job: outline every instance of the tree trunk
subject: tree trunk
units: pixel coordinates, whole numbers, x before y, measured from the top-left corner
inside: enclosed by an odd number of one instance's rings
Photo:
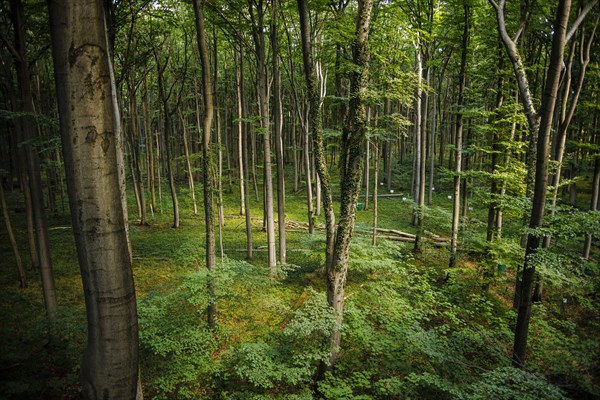
[[[423,217],[425,205],[425,190],[426,158],[427,151],[426,142],[426,131],[425,127],[426,115],[427,101],[423,101],[423,55],[419,36],[415,45],[417,69],[417,89],[416,104],[416,125],[415,137],[416,141],[415,158],[415,172],[416,176],[415,185],[415,198],[416,208],[414,211],[417,228],[417,233],[414,244],[413,252],[418,254],[421,250],[421,237],[423,233]]]
[[[432,105],[433,108],[432,113],[432,127],[430,137],[430,145],[429,149],[430,153],[429,158],[429,179],[427,201],[428,206],[432,206],[433,202],[434,181],[435,171],[435,154],[437,131],[438,115],[437,106],[438,102],[435,94],[433,94]],[[436,96],[439,97],[439,94]]]
[[[138,389],[138,332],[135,293],[126,225],[126,213],[122,206],[122,170],[119,166],[121,135],[113,72],[106,32],[103,2],[70,1],[66,2],[49,2],[50,17],[59,113],[73,228],[85,296],[88,322],[88,343],[81,370],[84,399],[135,399]]]
[[[365,146],[366,147],[365,152],[364,179],[363,185],[365,189],[364,206],[364,210],[367,211],[369,206],[369,196],[370,174],[370,140],[367,140]],[[370,116],[371,110],[369,106],[368,111],[368,120],[370,120]]]
[[[249,7],[249,11],[253,24],[252,31],[255,49],[256,59],[256,87],[257,93],[261,127],[263,134],[264,171],[263,176],[265,225],[267,236],[268,264],[270,269],[270,273],[273,277],[276,272],[276,249],[274,219],[273,192],[271,150],[270,124],[269,111],[269,89],[267,73],[266,57],[264,11],[265,13],[264,0],[258,0],[258,4],[248,3]]]
[[[374,247],[377,243],[377,237],[378,215],[378,191],[379,157],[379,145],[376,141],[374,144],[374,167],[373,190],[373,231],[372,244]]]
[[[556,99],[565,44],[565,36],[571,4],[570,0],[559,0],[556,19],[546,83],[542,99],[539,130],[537,142],[536,165],[533,204],[529,228],[533,230],[543,225],[548,180],[548,158],[550,135]],[[535,235],[529,234],[527,240],[526,253],[521,284],[521,300],[519,306],[515,331],[513,355],[513,365],[521,368],[525,366],[525,359],[532,302],[532,294],[536,271],[535,265],[530,262],[531,257],[538,250],[540,243],[540,238]]]
[[[242,47],[241,45],[239,53],[234,49],[234,55],[237,60],[236,65],[236,84],[237,106],[237,130],[238,146],[237,150],[238,154],[239,177],[240,191],[240,215],[246,215],[245,186],[245,173],[247,166],[244,162],[243,149],[244,145],[243,126],[243,105],[242,92],[243,58]]]
[[[133,184],[136,190],[138,200],[138,213],[140,221],[139,225],[147,225],[146,200],[143,178],[141,171],[140,162],[136,138],[139,136],[136,93],[134,88],[130,87],[129,89],[130,105],[130,117],[131,121],[130,128],[130,133],[131,161],[133,166],[132,170]]]
[[[594,41],[594,38],[600,15],[596,19],[594,27],[589,37],[587,39],[584,31],[582,32],[579,46],[573,43],[571,49],[566,70],[564,86],[565,86],[561,107],[561,112],[556,139],[556,144],[555,159],[558,165],[557,169],[552,177],[551,183],[552,188],[551,214],[553,215],[557,203],[558,195],[558,189],[560,184],[562,165],[567,134],[567,132],[575,112],[584,83],[587,67],[590,61],[591,46]],[[579,54],[580,66],[579,77],[575,89],[571,90],[572,65],[576,46],[579,47],[580,55]],[[551,238],[549,235],[544,238],[544,248],[548,248]],[[570,104],[567,111],[567,103],[571,93],[573,93]]]
[[[470,33],[470,7],[465,3],[463,4],[464,16],[464,24],[462,40],[461,63],[459,77],[458,104],[459,110],[456,117],[456,142],[455,140],[456,153],[454,183],[453,206],[452,223],[449,268],[454,268],[456,265],[456,259],[459,225],[460,203],[460,187],[462,160],[463,110],[465,105],[464,96],[464,92],[466,84],[466,72],[467,56]]]
[[[370,57],[368,39],[372,4],[372,0],[359,0],[356,22],[356,34],[353,52],[353,58],[355,69],[351,76],[350,101],[346,125],[342,134],[342,139],[340,161],[340,179],[341,185],[340,216],[337,228],[332,264],[327,267],[328,302],[335,312],[336,328],[333,332],[330,339],[330,353],[329,364],[326,369],[333,368],[339,356],[344,304],[344,294],[351,240],[356,217],[356,210],[364,161],[364,143],[366,139],[366,90],[368,82],[369,61]]]
[[[165,92],[164,72],[168,63],[168,59],[162,66],[159,60],[157,49],[153,49],[155,59],[157,68],[157,77],[159,92],[163,107],[163,125],[164,131],[162,136],[165,156],[164,163],[166,166],[166,171],[170,189],[173,209],[173,228],[178,228],[180,224],[180,220],[178,202],[176,188],[174,180],[174,175],[172,169],[172,163],[170,145],[170,139],[172,126],[171,119],[171,112],[168,105],[169,97]],[[160,189],[160,180],[159,182],[159,191]]]
[[[144,100],[143,104],[144,114],[145,140],[146,144],[147,166],[147,185],[150,190],[150,209],[153,216],[157,212],[156,199],[156,175],[155,170],[154,141],[154,135],[151,128],[150,105],[149,93],[147,85],[147,78],[145,75],[144,80]]]
[[[590,207],[590,211],[597,211],[600,195],[600,156],[596,155],[594,165],[595,165],[593,178],[592,189],[592,194]],[[585,235],[585,240],[583,250],[583,258],[589,261],[590,257],[591,247],[593,237],[591,234]]]
[[[28,114],[18,119],[16,123],[20,132],[18,139],[22,144],[29,192],[31,201],[32,220],[35,231],[35,238],[45,306],[48,318],[53,321],[57,307],[56,295],[45,211],[44,206],[39,158],[29,143],[35,139],[35,126],[31,116],[34,112],[30,78],[29,62],[27,58],[25,20],[22,0],[10,0],[10,14],[14,29],[15,50],[17,54],[15,62],[21,105],[17,108],[22,112]]]
[[[283,126],[282,101],[281,94],[281,82],[280,65],[277,32],[277,0],[272,0],[271,11],[271,36],[273,83],[273,125],[276,156],[277,178],[278,227],[279,251],[279,261],[282,265],[286,263],[286,237],[285,214],[285,173],[282,132]]]
[[[219,242],[221,257],[223,260],[223,250],[222,231],[225,223],[223,205],[223,187],[222,183],[223,177],[223,149],[221,127],[221,117],[219,111],[219,105],[218,88],[217,84],[218,76],[218,54],[217,43],[218,45],[217,29],[215,25],[213,25],[213,60],[214,64],[213,77],[213,112],[215,119],[215,134],[217,142],[217,167],[216,182],[217,200],[217,207],[219,234]],[[231,180],[230,167],[227,171],[229,192],[231,192]]]
[[[304,126],[305,127],[304,136],[304,157],[305,175],[307,194],[307,211],[309,234],[313,235],[314,231],[314,225],[315,221],[313,204],[311,163],[310,151],[310,147],[309,142],[310,142],[309,119],[311,118],[306,118]],[[313,129],[313,136],[314,134],[314,127]]]
[[[188,139],[188,135],[187,122],[184,117],[182,113],[180,108],[178,108],[179,115],[182,126],[182,131],[184,152],[188,182],[188,188],[189,188],[192,201],[193,209],[193,215],[198,215],[197,202],[196,203],[195,186],[194,179],[190,157],[190,153]]]
[[[251,213],[250,202],[250,181],[249,177],[250,173],[248,155],[251,137],[247,128],[245,134],[240,137],[242,148],[242,167],[244,175],[242,192],[243,191],[247,245],[247,259],[251,260],[253,256],[252,239]],[[239,54],[239,73],[237,77],[238,81],[238,118],[241,122],[242,118],[246,117],[246,112],[244,98],[244,71],[243,62],[244,58],[243,53],[243,47],[240,43]],[[246,121],[241,127],[242,128],[248,125]]]
[[[500,133],[499,129],[494,129],[492,136],[491,174],[490,195],[490,201],[488,207],[488,211],[486,235],[486,241],[491,242],[494,240],[497,234],[496,227],[496,218],[499,207],[499,193],[498,180],[495,175],[499,164],[498,160],[500,152]],[[496,113],[502,106],[504,101],[503,88],[504,80],[502,74],[498,75],[497,85],[496,104],[495,103]],[[499,60],[498,71],[503,71],[503,58],[501,53],[499,55]],[[496,118],[494,116],[490,117],[490,123]],[[499,52],[502,50],[500,47]]]
[[[325,158],[322,130],[322,114],[320,94],[317,90],[317,80],[311,47],[311,36],[307,0],[297,0],[300,24],[303,61],[305,81],[307,88],[307,95],[309,102],[309,117],[306,122],[305,126],[306,134],[305,152],[308,152],[308,135],[309,129],[312,133],[313,149],[317,171],[320,177],[323,193],[323,201],[326,223],[326,270],[330,270],[333,265],[333,261],[335,226],[335,216],[333,208],[332,191],[328,170]],[[307,169],[307,179],[310,174]],[[312,219],[312,215],[308,216]]]
[[[206,266],[208,270],[208,275],[207,282],[209,294],[209,303],[207,307],[207,320],[209,328],[214,328],[216,324],[216,306],[215,291],[213,279],[213,275],[216,263],[215,256],[215,244],[213,198],[213,187],[214,185],[212,173],[213,166],[212,157],[212,152],[210,148],[211,129],[214,109],[209,54],[204,22],[203,10],[204,2],[199,4],[199,0],[193,0],[197,38],[197,43],[199,51],[202,71],[202,79],[204,110],[204,114],[202,132],[202,139],[203,171],[205,226]]]
[[[19,250],[12,227],[6,202],[4,192],[3,183],[0,179],[0,207],[2,208],[3,216],[9,239],[13,252],[19,275],[19,279],[20,287],[23,288],[27,287],[26,275]]]

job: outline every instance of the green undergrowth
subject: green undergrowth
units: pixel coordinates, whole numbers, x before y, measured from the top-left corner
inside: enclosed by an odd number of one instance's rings
[[[245,219],[239,215],[239,200],[234,193],[225,192],[225,222],[221,234],[224,253],[221,257],[217,229],[217,267],[210,276],[205,268],[205,233],[201,202],[198,215],[193,215],[189,191],[180,190],[181,226],[174,230],[167,198],[163,196],[162,214],[149,215],[149,225],[136,225],[134,208],[130,208],[130,232],[139,312],[141,375],[146,398],[167,399],[524,399],[599,398],[598,300],[588,293],[597,293],[597,266],[568,261],[574,266],[562,281],[550,284],[543,303],[533,306],[527,371],[511,368],[512,333],[515,316],[511,308],[515,273],[522,257],[515,226],[507,222],[505,239],[490,245],[481,240],[485,209],[480,206],[468,218],[456,269],[447,271],[448,251],[425,242],[421,254],[413,255],[412,244],[379,240],[377,246],[371,245],[372,209],[358,211],[347,280],[345,311],[340,358],[335,368],[315,382],[319,364],[328,360],[328,337],[335,327],[334,316],[327,305],[324,271],[324,231],[319,229],[311,236],[306,231],[305,199],[302,192],[288,194],[285,217],[295,224],[287,233],[288,251],[286,265],[278,265],[276,278],[272,278],[266,262],[266,234],[262,229],[261,203],[251,198],[254,259],[246,260]],[[0,294],[2,360],[0,398],[79,398],[78,373],[87,334],[80,278],[68,217],[63,215],[50,220],[50,234],[59,303],[57,321],[51,326],[46,323],[37,272],[28,270],[29,288],[17,289],[15,268],[0,273],[3,290]],[[397,197],[379,198],[379,226],[414,233],[410,221],[412,202],[396,187]],[[426,208],[425,232],[447,237],[450,200],[439,188],[434,195],[434,206]],[[212,331],[207,324],[206,305],[213,300],[217,305],[217,325]],[[26,243],[23,215],[13,215],[20,244]],[[0,255],[12,267],[12,256],[2,235]],[[210,279],[215,285],[215,298],[211,298],[206,285]],[[547,262],[546,275],[559,272]],[[507,266],[505,274],[497,271],[499,261]],[[324,215],[315,217],[317,224],[324,224]]]

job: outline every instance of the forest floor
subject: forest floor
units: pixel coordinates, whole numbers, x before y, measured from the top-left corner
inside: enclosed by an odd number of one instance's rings
[[[530,342],[530,369],[522,374],[509,368],[514,314],[511,309],[517,262],[506,255],[507,272],[498,272],[497,263],[476,247],[484,240],[485,209],[481,207],[470,213],[457,268],[447,281],[448,248],[427,241],[418,257],[412,254],[412,244],[379,239],[377,247],[371,246],[372,208],[358,211],[348,282],[344,334],[339,368],[315,386],[312,379],[318,362],[325,357],[327,333],[332,329],[325,301],[323,232],[307,235],[305,201],[302,192],[287,194],[287,264],[278,267],[278,279],[270,279],[266,259],[266,235],[262,228],[262,203],[252,196],[254,259],[246,262],[245,219],[239,215],[239,198],[226,185],[224,192],[223,260],[217,246],[218,330],[211,333],[206,329],[204,307],[208,299],[205,286],[203,214],[193,216],[189,190],[180,189],[181,227],[172,229],[170,201],[163,190],[162,205],[146,226],[136,225],[135,199],[130,198],[130,232],[140,322],[141,372],[147,398],[326,398],[330,399],[445,398],[563,398],[600,398],[598,385],[600,350],[598,298],[570,291],[570,285],[548,286],[543,302],[534,309]],[[78,371],[86,340],[84,300],[68,211],[49,216],[50,243],[59,305],[57,320],[50,326],[46,320],[38,273],[28,268],[28,287],[20,290],[14,260],[4,230],[0,230],[0,354],[0,398],[19,399],[79,398]],[[379,227],[415,234],[411,223],[412,203],[408,194],[399,190],[379,198]],[[424,222],[428,237],[449,237],[451,199],[439,188]],[[26,266],[27,262],[24,216],[17,192],[9,195],[12,219]],[[518,224],[508,224],[504,235],[517,237]]]

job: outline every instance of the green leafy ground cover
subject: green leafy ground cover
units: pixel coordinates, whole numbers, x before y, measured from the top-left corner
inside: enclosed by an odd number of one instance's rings
[[[261,204],[253,201],[255,259],[245,261],[244,219],[237,215],[238,205],[235,194],[225,193],[224,255],[215,273],[219,325],[213,333],[207,330],[205,308],[207,301],[203,217],[192,215],[188,191],[181,189],[182,226],[177,230],[170,227],[169,199],[163,198],[162,213],[151,217],[149,226],[130,225],[139,311],[141,372],[146,397],[160,399],[491,399],[534,399],[599,398],[599,310],[597,297],[598,269],[592,265],[581,266],[578,274],[550,268],[565,277],[557,283],[548,282],[544,303],[534,305],[530,338],[529,366],[525,372],[510,367],[513,315],[511,308],[515,269],[521,253],[515,238],[516,226],[506,226],[506,240],[487,249],[482,242],[485,209],[479,205],[471,215],[459,264],[446,283],[447,250],[427,244],[416,260],[410,244],[381,240],[375,248],[366,233],[355,235],[348,277],[341,357],[336,369],[315,385],[314,379],[318,363],[327,358],[327,336],[333,328],[331,312],[326,305],[325,284],[322,272],[324,235],[319,232],[312,236],[297,225],[288,231],[288,264],[279,266],[279,278],[271,280],[266,265],[266,235],[261,229]],[[0,234],[0,259],[1,369],[0,398],[80,398],[77,384],[79,365],[86,338],[83,296],[68,215],[50,217],[50,236],[59,303],[58,320],[50,327],[45,320],[37,272],[28,270],[29,288],[18,289],[16,271],[4,230]],[[410,232],[411,203],[397,196],[379,199],[379,226]],[[443,236],[448,234],[449,199],[437,190],[433,207],[427,209],[426,230]],[[305,222],[305,197],[289,193],[286,210],[288,221]],[[371,210],[358,212],[357,231],[366,231],[372,224]],[[24,250],[24,214],[10,210]],[[508,265],[507,273],[498,273],[495,262],[500,259]],[[12,194],[10,204],[18,204],[18,195]]]

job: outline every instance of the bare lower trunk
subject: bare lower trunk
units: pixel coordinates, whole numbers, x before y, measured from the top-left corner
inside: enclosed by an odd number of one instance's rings
[[[106,32],[103,1],[76,1],[63,4],[50,2],[50,17],[61,130],[73,227],[85,296],[88,322],[88,343],[81,369],[83,399],[134,399],[138,393],[138,336],[135,292],[127,236],[127,218],[122,203],[121,134],[112,66]]]

